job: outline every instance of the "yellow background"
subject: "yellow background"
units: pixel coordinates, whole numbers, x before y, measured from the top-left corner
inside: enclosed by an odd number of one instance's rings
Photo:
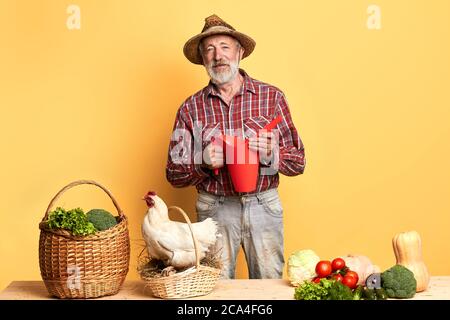
[[[0,106],[1,110],[0,225],[0,290],[13,280],[39,280],[38,249],[39,223],[50,200],[65,184],[78,179],[93,179],[107,186],[116,197],[130,221],[132,252],[129,279],[137,279],[136,261],[143,244],[139,228],[147,208],[140,197],[149,190],[155,190],[168,204],[184,207],[194,219],[195,188],[175,189],[164,179],[167,148],[175,113],[183,100],[207,84],[208,78],[203,68],[188,62],[181,52],[186,40],[201,31],[205,16],[216,13],[239,30],[252,36],[257,42],[256,51],[240,65],[253,77],[275,85],[285,91],[295,124],[305,144],[307,161],[306,171],[303,176],[281,178],[280,192],[285,211],[285,258],[294,250],[311,248],[324,260],[352,252],[366,255],[384,270],[395,263],[391,240],[395,233],[415,229],[422,237],[424,259],[432,275],[450,275],[449,253],[450,249],[450,165],[450,95],[448,86],[450,79],[450,0],[305,1],[227,1],[213,4],[209,1],[114,1],[110,0],[36,1],[0,0]],[[80,206],[87,210],[93,207],[114,208],[102,191],[86,185],[67,192],[57,204],[69,208]],[[382,30],[369,30],[366,25],[368,6],[373,3],[381,7]],[[81,7],[81,30],[68,30],[66,8],[73,3]],[[241,253],[237,271],[239,279],[247,277],[246,265]]]

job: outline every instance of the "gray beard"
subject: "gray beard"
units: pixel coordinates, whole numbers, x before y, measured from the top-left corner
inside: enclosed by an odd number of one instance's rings
[[[212,82],[217,85],[225,84],[234,80],[238,73],[239,67],[239,63],[237,62],[230,62],[229,65],[229,70],[221,72],[215,72],[212,67],[213,62],[209,64],[206,68],[208,74]]]

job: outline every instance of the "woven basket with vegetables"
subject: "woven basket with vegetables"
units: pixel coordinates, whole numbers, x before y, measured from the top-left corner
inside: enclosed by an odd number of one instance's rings
[[[41,275],[47,289],[50,294],[59,298],[95,298],[103,296],[116,294],[120,289],[128,272],[130,255],[130,246],[128,226],[127,220],[114,197],[106,188],[94,181],[88,180],[81,180],[70,183],[60,190],[51,201],[40,224],[39,260]],[[87,184],[99,187],[109,196],[118,212],[118,216],[114,217],[103,209],[94,209],[86,214],[79,208],[68,210],[59,207],[52,211],[51,210],[58,198],[66,191],[76,186]]]

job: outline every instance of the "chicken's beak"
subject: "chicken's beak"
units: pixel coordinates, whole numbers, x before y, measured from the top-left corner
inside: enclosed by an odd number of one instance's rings
[[[149,192],[141,199],[146,201],[147,205],[149,208],[153,207],[155,203],[152,197],[152,196],[156,195],[156,193],[151,191]]]
[[[154,200],[150,197],[146,198],[143,198],[143,200],[145,200],[148,207],[151,208],[153,207],[155,203],[154,204]]]

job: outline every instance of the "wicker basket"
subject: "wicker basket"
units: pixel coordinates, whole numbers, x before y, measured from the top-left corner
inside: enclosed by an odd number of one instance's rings
[[[193,239],[196,256],[196,265],[182,272],[168,276],[156,277],[146,277],[141,275],[141,277],[146,283],[146,287],[150,288],[153,295],[160,298],[169,299],[186,298],[205,295],[209,294],[214,288],[220,276],[221,270],[213,267],[205,266],[200,264],[200,259],[199,246],[196,238],[194,234],[190,220],[186,213],[179,207],[172,206],[167,209],[172,210],[177,210],[182,214],[188,225]]]
[[[128,272],[130,255],[130,246],[128,226],[127,220],[115,199],[107,189],[94,181],[86,180],[79,180],[69,184],[59,191],[51,201],[40,224],[39,260],[41,275],[47,289],[50,294],[59,298],[93,298],[117,294]],[[65,230],[57,229],[51,230],[47,226],[48,215],[53,205],[63,192],[71,188],[82,184],[89,184],[94,185],[104,190],[111,199],[118,212],[117,225],[105,231],[100,231],[85,237],[75,236]]]

